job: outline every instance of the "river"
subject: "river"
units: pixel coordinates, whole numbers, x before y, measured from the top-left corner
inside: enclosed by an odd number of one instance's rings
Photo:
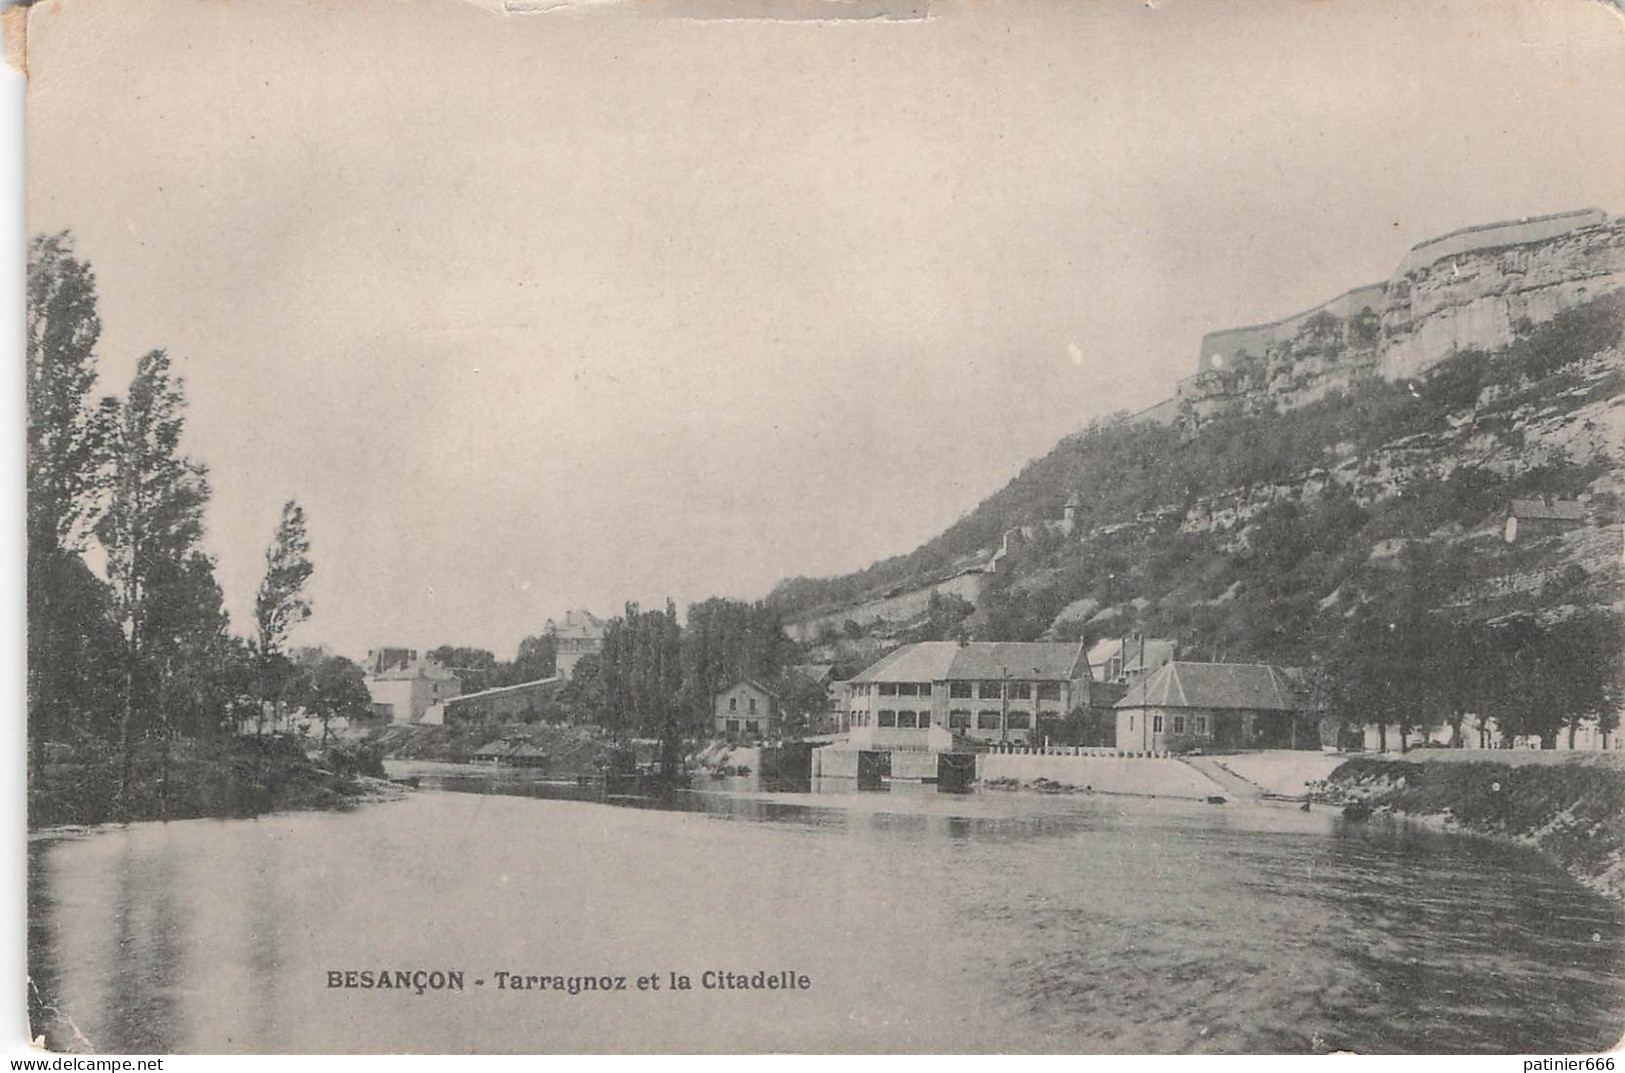
[[[651,808],[537,797],[534,786],[433,778],[408,799],[339,812],[127,825],[34,840],[30,847],[30,957],[36,1026],[57,1050],[128,1052],[954,1051],[959,1052],[1578,1052],[1612,1047],[1625,1029],[1625,924],[1620,911],[1532,853],[1482,841],[1259,805],[979,792],[807,793],[706,792],[680,795],[683,807]],[[463,991],[330,987],[330,972],[416,970],[464,973]],[[627,977],[626,992],[503,989],[498,975]],[[705,974],[761,971],[807,977],[806,990],[707,990]],[[673,973],[688,976],[692,990],[672,990]]]

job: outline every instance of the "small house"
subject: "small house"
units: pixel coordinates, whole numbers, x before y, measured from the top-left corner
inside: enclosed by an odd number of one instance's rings
[[[1585,503],[1572,500],[1529,499],[1513,500],[1509,508],[1503,532],[1506,543],[1515,543],[1521,533],[1526,538],[1564,531],[1585,525],[1589,519]]]
[[[1132,684],[1115,707],[1117,719],[1116,746],[1126,752],[1156,752],[1218,749],[1319,748],[1318,726],[1284,669],[1266,664],[1238,664],[1171,661]]]
[[[716,694],[713,705],[714,731],[722,735],[751,738],[771,737],[778,730],[778,701],[776,695],[764,685],[752,679],[745,679]]]

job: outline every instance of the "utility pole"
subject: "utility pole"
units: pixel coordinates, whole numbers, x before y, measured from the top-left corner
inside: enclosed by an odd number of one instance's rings
[[[1008,741],[1009,691],[1009,682],[1010,674],[1007,667],[1001,667],[1001,713],[1000,740],[1002,744]]]

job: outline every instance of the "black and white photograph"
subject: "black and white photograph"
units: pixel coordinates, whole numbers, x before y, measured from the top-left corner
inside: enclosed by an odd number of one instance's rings
[[[5,12],[7,58],[26,79],[25,226],[19,236],[11,467],[19,473],[15,652],[19,907],[26,915],[26,1055],[1431,1055],[1540,1056],[1607,1070],[1625,1031],[1625,7],[1585,0],[43,0]]]

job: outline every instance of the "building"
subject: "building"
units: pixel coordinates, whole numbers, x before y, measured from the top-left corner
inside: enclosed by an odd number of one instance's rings
[[[1089,649],[1088,659],[1093,680],[1098,683],[1127,684],[1173,660],[1177,646],[1174,640],[1133,635],[1119,638],[1108,638],[1098,641]]]
[[[717,734],[758,739],[772,737],[778,731],[778,698],[770,689],[755,680],[745,679],[716,694],[713,704],[714,729]]]
[[[1170,661],[1132,684],[1116,706],[1116,748],[1126,752],[1174,752],[1195,749],[1319,748],[1318,726],[1285,671],[1272,665]]]
[[[418,724],[438,722],[443,716],[443,703],[461,694],[461,684],[457,676],[433,659],[419,656],[417,650],[398,648],[380,648],[370,652],[364,668],[366,673],[365,682],[371,696],[375,714],[395,724]]]
[[[1037,642],[922,642],[897,649],[845,683],[852,738],[877,747],[926,748],[950,735],[983,742],[1025,743],[1042,741],[1046,725],[1089,705],[1090,669],[1082,644]]]
[[[807,732],[814,734],[827,734],[843,730],[840,713],[845,694],[844,683],[835,679],[833,665],[820,663],[797,664],[791,668],[793,672],[820,687],[824,692],[822,704],[817,710],[807,712]]]
[[[1569,500],[1530,499],[1526,500],[1513,500],[1509,508],[1503,533],[1506,543],[1514,543],[1521,533],[1526,538],[1564,531],[1585,525],[1589,519],[1585,503]]]
[[[548,678],[461,695],[444,701],[439,718],[427,717],[424,722],[443,722],[449,725],[482,721],[505,722],[535,722],[542,718],[545,704],[556,699],[565,681],[556,675]]]
[[[556,652],[555,673],[568,681],[577,662],[585,655],[601,655],[608,624],[583,608],[567,611],[562,624],[548,620],[546,628],[556,639]]]

